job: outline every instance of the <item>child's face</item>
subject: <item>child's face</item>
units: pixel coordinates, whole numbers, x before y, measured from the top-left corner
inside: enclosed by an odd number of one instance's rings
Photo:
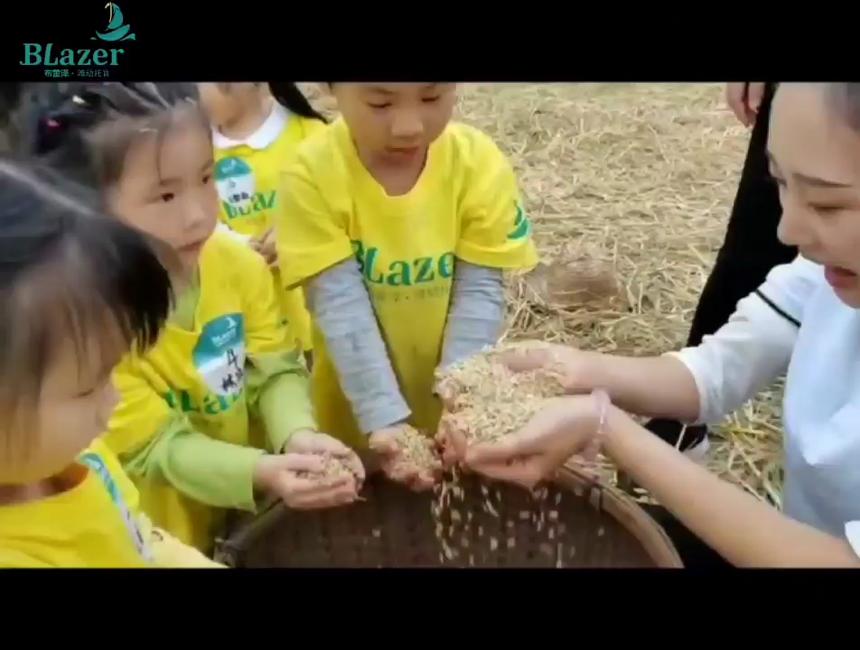
[[[111,372],[126,347],[118,328],[114,325],[109,331],[87,340],[83,345],[77,346],[72,342],[56,345],[56,351],[43,377],[34,420],[27,430],[7,433],[21,442],[21,448],[11,453],[11,466],[0,467],[0,483],[13,484],[29,484],[56,475],[69,465],[82,451],[107,430],[108,421],[118,401],[118,395],[111,382]]]
[[[121,177],[108,192],[108,203],[113,212],[128,224],[168,244],[175,252],[184,270],[194,269],[203,246],[215,229],[218,211],[218,198],[212,177],[213,169],[213,153],[210,133],[195,116],[181,116],[167,131],[160,134],[143,134],[133,142],[126,156]]]
[[[240,118],[250,105],[258,99],[261,93],[261,87],[252,82],[230,83],[230,84],[207,82],[197,84],[202,107],[213,124],[220,125],[232,122]]]
[[[803,256],[824,266],[826,278],[840,299],[851,307],[860,308],[860,197],[860,135],[844,122],[828,104],[823,85],[811,84],[782,84],[778,90],[773,104],[768,144],[771,172],[778,184],[783,213],[779,227],[779,237],[785,244],[797,246]]]
[[[456,84],[439,83],[335,83],[332,88],[340,110],[362,155],[372,157],[375,162],[393,165],[410,165],[423,158],[429,145],[441,134],[451,118],[456,98]]]

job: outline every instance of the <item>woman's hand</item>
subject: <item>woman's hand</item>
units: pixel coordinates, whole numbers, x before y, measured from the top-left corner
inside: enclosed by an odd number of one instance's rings
[[[250,246],[262,255],[270,267],[277,267],[278,259],[276,245],[276,236],[274,228],[271,228],[259,238],[254,238],[250,240]]]
[[[325,455],[337,458],[354,474],[357,484],[357,490],[361,489],[365,479],[365,469],[357,454],[350,448],[331,436],[307,429],[294,432],[282,449],[282,453],[308,454]]]
[[[600,417],[600,404],[594,396],[573,396],[550,400],[523,428],[496,441],[479,443],[467,446],[461,444],[463,464],[472,470],[491,478],[519,484],[531,488],[541,480],[548,478],[572,456],[588,449],[597,433]]]
[[[765,82],[728,82],[726,88],[726,102],[740,122],[747,127],[754,125],[760,107],[764,96]]]
[[[358,480],[352,475],[331,476],[326,474],[326,461],[321,455],[311,454],[287,453],[276,455],[263,455],[257,462],[254,473],[254,482],[256,487],[279,497],[288,507],[296,509],[315,509],[332,507],[351,503],[358,498]]]
[[[497,358],[513,372],[522,372],[541,369],[557,375],[565,391],[570,394],[588,393],[601,386],[600,378],[601,360],[605,358],[601,353],[584,351],[569,346],[554,344],[546,344],[541,346],[514,348],[499,353]],[[442,401],[451,397],[446,395]]]
[[[419,467],[407,457],[402,446],[402,439],[404,435],[404,430],[399,424],[374,431],[369,437],[369,446],[379,457],[381,468],[388,478],[396,482],[404,484],[414,491],[423,491],[432,488],[438,481],[441,476],[441,462],[430,467]]]

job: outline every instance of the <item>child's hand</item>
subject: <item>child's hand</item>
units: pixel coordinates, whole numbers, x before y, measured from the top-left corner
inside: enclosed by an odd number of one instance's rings
[[[494,442],[477,443],[468,447],[463,455],[465,465],[476,472],[492,478],[520,484],[530,489],[540,481],[549,477],[573,455],[588,449],[596,434],[600,417],[598,404],[593,396],[575,396],[553,399],[521,429]]]
[[[316,454],[287,453],[279,455],[264,455],[257,462],[254,473],[255,486],[281,498],[287,506],[296,509],[311,509],[332,507],[351,503],[358,498],[357,481],[352,474],[333,476],[326,474],[326,463],[324,457]]]
[[[262,255],[270,267],[277,267],[278,260],[276,246],[276,238],[274,229],[270,229],[260,237],[251,239],[250,243],[251,247]]]
[[[356,490],[360,490],[365,478],[365,469],[357,454],[351,449],[338,440],[328,435],[310,430],[302,430],[294,432],[283,448],[282,453],[310,454],[325,455],[337,458],[345,464],[355,476],[357,484]]]
[[[378,454],[383,472],[392,480],[406,485],[415,491],[423,491],[432,488],[441,476],[441,465],[422,468],[407,458],[403,445],[404,428],[398,425],[374,431],[370,436],[369,443],[370,449]]]

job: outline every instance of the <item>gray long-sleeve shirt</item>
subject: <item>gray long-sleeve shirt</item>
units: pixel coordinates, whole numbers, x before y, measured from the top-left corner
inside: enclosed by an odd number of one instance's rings
[[[357,262],[350,258],[326,270],[310,281],[307,293],[308,306],[323,334],[346,397],[350,402],[360,429],[366,433],[407,420],[411,412],[401,392]],[[453,292],[446,328],[441,363],[443,367],[467,357],[496,342],[504,320],[504,297],[502,270],[473,265],[458,259],[454,273]]]

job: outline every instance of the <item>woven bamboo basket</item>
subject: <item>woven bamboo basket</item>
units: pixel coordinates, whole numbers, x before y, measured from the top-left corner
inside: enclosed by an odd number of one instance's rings
[[[416,494],[379,476],[369,478],[363,493],[364,501],[339,509],[313,511],[293,511],[278,503],[255,517],[241,517],[234,521],[226,538],[217,541],[215,559],[235,568],[304,567],[570,567],[679,568],[683,565],[673,545],[661,527],[633,501],[617,489],[595,481],[578,470],[565,467],[547,487],[546,498],[539,500],[521,488],[471,477],[462,478],[463,498],[456,506],[459,516],[446,509],[438,520],[432,516],[433,493]],[[457,549],[455,558],[446,557],[436,532],[439,522],[446,532],[446,543]]]

